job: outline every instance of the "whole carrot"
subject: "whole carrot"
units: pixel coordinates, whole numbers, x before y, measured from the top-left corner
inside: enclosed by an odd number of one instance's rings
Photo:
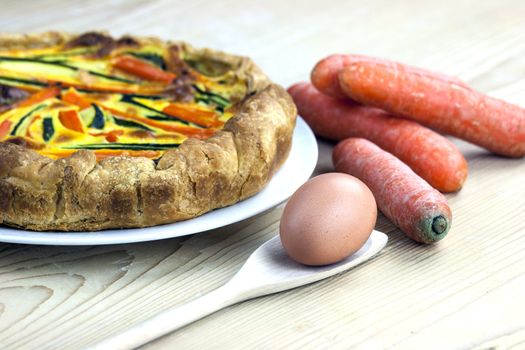
[[[340,142],[333,150],[333,162],[336,170],[353,175],[363,181],[370,189],[374,195],[379,209],[398,227],[411,238],[416,241],[424,243],[433,243],[444,238],[450,229],[452,214],[445,197],[416,174],[405,164],[397,158],[367,140],[358,138],[350,138]]]
[[[379,64],[372,62],[351,63],[340,72],[339,77],[341,87],[347,96],[363,104],[381,108],[396,115],[402,116],[445,133],[452,135],[483,147],[494,153],[511,157],[523,157],[525,153],[525,109],[450,82],[416,74],[399,63]]]
[[[467,162],[454,144],[439,134],[425,127],[411,121],[392,117],[387,113],[376,108],[363,106],[351,101],[338,100],[322,94],[309,83],[299,83],[291,86],[288,90],[296,105],[299,113],[318,136],[338,141],[350,137],[359,137],[368,139],[387,151],[394,154],[408,165],[435,188],[443,192],[451,192],[459,190],[467,177]]]
[[[345,67],[354,63],[365,62],[370,62],[379,65],[390,65],[391,61],[361,55],[351,54],[336,54],[327,57],[318,62],[312,71],[311,76],[311,80],[315,87],[323,93],[336,98],[348,98],[342,89],[339,83],[339,72]],[[453,83],[457,85],[467,87],[465,83],[458,78],[427,70],[405,65],[403,66],[413,74]]]

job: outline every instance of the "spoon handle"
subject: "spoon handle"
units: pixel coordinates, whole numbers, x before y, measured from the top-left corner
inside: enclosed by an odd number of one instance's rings
[[[88,348],[97,350],[108,349],[115,350],[135,348],[191,323],[215,312],[221,309],[234,304],[242,300],[239,292],[233,288],[228,283],[196,299],[182,305],[166,311],[111,337],[104,340]]]

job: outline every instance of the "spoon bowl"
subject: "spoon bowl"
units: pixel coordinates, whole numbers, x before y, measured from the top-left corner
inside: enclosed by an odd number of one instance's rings
[[[359,250],[345,259],[337,263],[323,266],[309,266],[301,264],[291,259],[285,252],[278,235],[263,244],[256,250],[252,254],[241,268],[228,284],[233,284],[245,289],[249,286],[254,297],[270,294],[298,287],[318,281],[347,270],[369,259],[379,252],[386,244],[388,239],[385,234],[374,230],[369,238]]]

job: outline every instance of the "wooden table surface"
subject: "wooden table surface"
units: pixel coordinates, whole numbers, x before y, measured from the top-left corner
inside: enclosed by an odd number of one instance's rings
[[[454,139],[469,161],[470,173],[463,191],[448,196],[455,219],[447,239],[430,247],[411,242],[385,218],[380,216],[376,228],[389,234],[390,241],[379,257],[351,271],[310,286],[235,305],[147,345],[145,349],[288,348],[292,349],[347,348],[382,349],[525,348],[525,161],[498,157]],[[486,93],[525,106],[525,2],[521,0],[362,1],[157,1],[52,1],[30,2],[3,0],[0,15],[0,32],[30,32],[58,29],[78,32],[93,29],[106,29],[117,35],[131,33],[180,39],[253,57],[273,80],[286,86],[307,78],[315,61],[334,52],[353,52],[389,58],[456,75]],[[276,208],[262,215],[231,226],[188,237],[153,242],[104,246],[64,247],[0,244],[0,349],[75,349],[84,347],[158,313],[208,292],[228,280],[257,246],[276,233],[282,208]],[[320,157],[316,173],[331,171],[330,152],[333,145],[320,141]]]

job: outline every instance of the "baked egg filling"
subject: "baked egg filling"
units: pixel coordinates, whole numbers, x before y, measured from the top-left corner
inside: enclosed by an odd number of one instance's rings
[[[141,44],[130,38],[122,38],[117,41],[100,34],[88,33],[60,46],[19,50],[7,50],[0,48],[0,140],[21,144],[51,158],[66,157],[81,149],[92,150],[99,159],[109,156],[124,155],[157,158],[169,149],[176,148],[189,137],[206,138],[218,131],[234,114],[236,104],[247,94],[247,86],[227,64],[192,56],[175,44],[168,45]],[[90,40],[89,35],[103,37],[98,40]]]

